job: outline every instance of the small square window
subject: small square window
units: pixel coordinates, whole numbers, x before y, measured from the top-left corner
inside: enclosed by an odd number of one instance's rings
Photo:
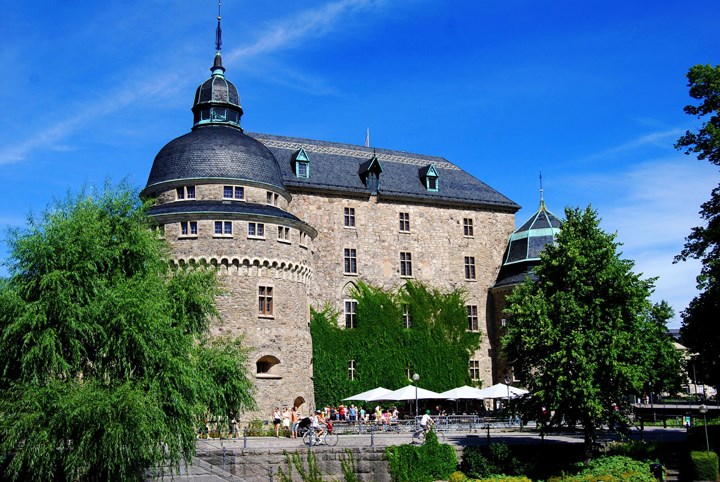
[[[278,205],[279,195],[270,191],[267,191],[266,203],[269,205],[277,206]]]
[[[195,199],[195,186],[184,186],[176,188],[176,196],[177,200],[190,199]]]
[[[232,221],[215,221],[214,226],[214,234],[217,236],[232,236]]]
[[[178,200],[186,199],[185,198],[185,192],[184,187],[180,187],[176,188],[176,196]]]
[[[180,223],[180,236],[197,236],[198,232],[198,227],[196,221],[185,221]]]
[[[189,199],[195,199],[195,186],[187,186],[186,189],[186,197]]]
[[[277,237],[278,241],[288,243],[290,242],[290,227],[278,226],[278,233]]]
[[[223,191],[223,198],[226,199],[232,199],[233,197],[233,186],[224,186]]]
[[[265,238],[264,223],[249,222],[248,225],[248,237],[259,238]]]

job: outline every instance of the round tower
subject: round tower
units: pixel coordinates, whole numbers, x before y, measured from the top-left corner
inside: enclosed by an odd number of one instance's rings
[[[243,334],[245,346],[249,348],[248,371],[255,383],[258,412],[242,415],[243,422],[255,417],[266,419],[275,406],[308,404],[302,408],[315,406],[312,373],[312,346],[309,328],[309,311],[307,284],[312,275],[312,240],[317,234],[316,230],[287,211],[292,199],[285,187],[278,162],[268,148],[243,132],[240,123],[243,112],[236,86],[226,78],[220,50],[221,42],[220,16],[218,16],[216,51],[210,77],[197,88],[192,109],[194,119],[192,131],[165,144],[155,158],[142,197],[157,200],[149,213],[162,228],[166,240],[172,248],[172,261],[178,265],[212,266],[218,271],[223,291],[217,300],[222,319],[211,326],[211,333],[216,336]]]

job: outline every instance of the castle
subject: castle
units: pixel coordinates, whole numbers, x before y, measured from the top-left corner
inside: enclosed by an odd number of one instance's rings
[[[220,20],[218,16],[217,46],[210,77],[197,88],[192,108],[193,130],[167,143],[155,157],[142,197],[157,199],[149,213],[162,228],[176,265],[205,264],[218,268],[224,292],[217,301],[222,321],[212,326],[212,334],[242,334],[250,350],[249,371],[255,382],[259,416],[266,418],[273,407],[293,404],[314,408],[312,350],[309,326],[310,306],[321,307],[328,303],[344,315],[341,321],[346,329],[354,329],[356,303],[349,294],[359,278],[376,286],[396,287],[412,278],[442,289],[463,288],[467,293],[468,329],[484,333],[482,344],[468,366],[472,379],[488,385],[502,377],[506,369],[496,359],[502,305],[493,300],[493,288],[500,296],[537,254],[518,249],[507,251],[513,258],[504,258],[519,205],[443,158],[346,144],[245,132],[241,126],[243,111],[236,86],[226,78],[220,50]],[[513,235],[529,244],[531,229],[526,226]]]

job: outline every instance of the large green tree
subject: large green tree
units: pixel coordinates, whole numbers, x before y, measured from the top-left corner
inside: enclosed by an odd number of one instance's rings
[[[160,466],[166,458],[176,465],[194,454],[196,429],[203,416],[227,416],[253,404],[244,361],[244,352],[238,339],[207,339],[209,322],[216,314],[214,300],[219,288],[213,270],[170,270],[166,243],[154,232],[135,191],[122,184],[94,194],[69,195],[37,218],[31,217],[26,228],[9,233],[9,277],[0,282],[0,446],[3,476],[15,480],[141,480],[147,468]]]
[[[613,404],[627,405],[629,395],[640,395],[649,384],[661,389],[659,381],[663,376],[661,368],[654,365],[660,354],[672,357],[672,345],[664,330],[659,329],[657,322],[663,315],[654,316],[650,298],[653,280],[644,280],[632,271],[634,262],[620,258],[615,237],[600,230],[598,214],[589,207],[585,209],[565,209],[566,219],[555,243],[545,248],[535,272],[537,281],[528,279],[514,290],[507,300],[508,330],[502,341],[505,356],[532,394],[520,407],[526,418],[537,419],[546,427],[581,424],[588,449],[595,443],[598,428],[614,416]],[[673,362],[677,371],[677,354]]]
[[[703,226],[693,228],[682,251],[675,259],[681,262],[689,258],[700,259],[703,269],[697,279],[700,292],[691,302],[683,314],[683,324],[681,330],[681,340],[695,356],[693,362],[698,380],[716,386],[720,386],[720,302],[720,186],[713,188],[709,201],[701,205],[700,215],[705,222]],[[690,96],[699,101],[698,105],[687,105],[683,110],[688,114],[705,120],[696,133],[688,131],[675,143],[678,149],[684,150],[686,154],[695,154],[699,160],[706,160],[720,167],[720,65],[713,67],[709,65],[694,65],[687,74]]]

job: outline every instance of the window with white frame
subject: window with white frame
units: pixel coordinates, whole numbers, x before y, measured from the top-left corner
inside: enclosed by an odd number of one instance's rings
[[[480,362],[477,360],[470,360],[469,363],[469,371],[470,379],[474,381],[479,381],[480,379]]]
[[[279,195],[270,191],[267,191],[267,197],[266,201],[268,205],[278,206]]]
[[[471,256],[464,257],[464,262],[465,280],[476,280],[475,262],[475,258]]]
[[[402,305],[403,313],[403,328],[408,329],[412,327],[412,319],[410,313],[409,306],[408,304],[404,304]]]
[[[477,305],[466,305],[467,316],[468,326],[467,330],[475,332],[479,331],[478,314]]]
[[[344,207],[344,227],[351,228],[355,228],[355,208],[348,207]]]
[[[225,185],[223,188],[223,199],[227,199],[244,200],[244,187],[240,186]]]
[[[357,274],[357,253],[356,249],[350,248],[344,248],[344,274]]]
[[[473,219],[471,218],[464,218],[463,221],[463,228],[464,236],[467,237],[473,237],[474,235],[474,230]]]
[[[356,369],[355,360],[349,360],[348,365],[348,377],[350,381],[355,380]]]
[[[410,232],[410,214],[406,212],[400,212],[399,215],[399,231],[402,232],[406,232],[404,233]]]
[[[217,237],[232,237],[233,232],[232,227],[232,221],[214,221],[214,235]]]
[[[273,287],[269,286],[259,286],[258,293],[258,299],[259,315],[264,316],[273,316]]]
[[[180,223],[180,236],[184,236],[193,237],[198,235],[198,225],[196,221],[184,221]]]
[[[265,227],[263,223],[249,222],[248,225],[248,238],[265,238]]]
[[[344,310],[345,324],[345,328],[350,329],[357,328],[356,312],[357,306],[357,301],[352,299],[344,300]]]
[[[176,189],[176,196],[177,200],[190,199],[195,199],[195,186],[182,186],[177,188]]]
[[[307,248],[308,244],[308,235],[300,230],[299,235],[299,246],[303,248]]]
[[[412,270],[412,256],[410,252],[400,252],[400,277],[413,277]]]
[[[290,228],[288,227],[282,226],[278,226],[277,239],[280,242],[286,243],[290,243]]]

